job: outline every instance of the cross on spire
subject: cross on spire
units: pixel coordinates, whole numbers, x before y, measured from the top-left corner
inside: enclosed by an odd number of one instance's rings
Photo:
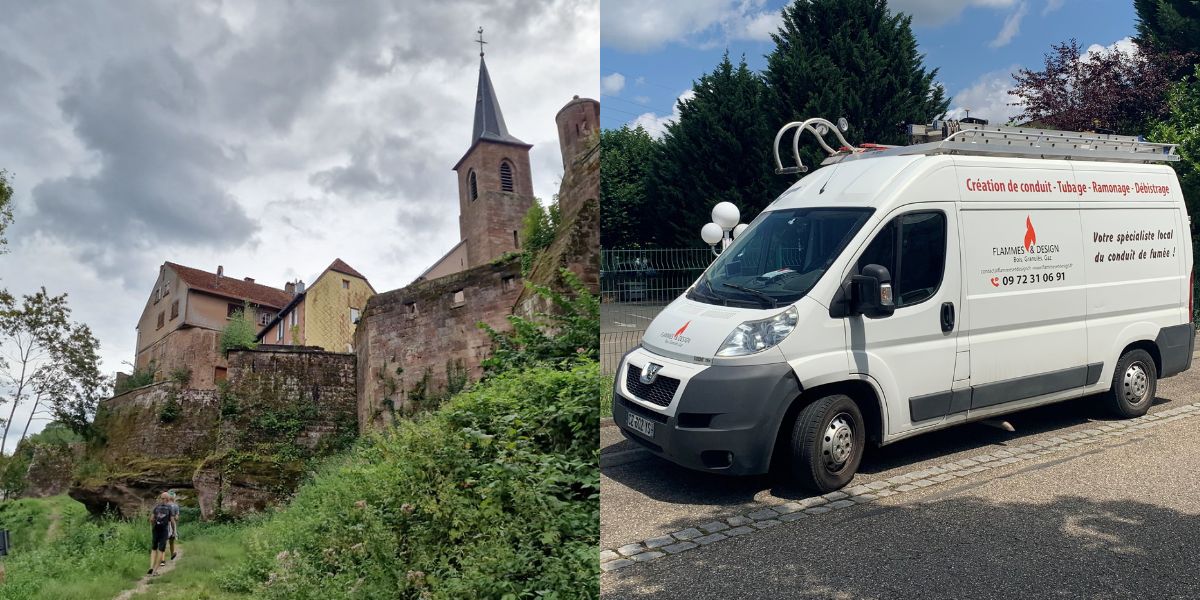
[[[474,41],[480,45],[480,56],[483,57],[484,55],[484,50],[483,46],[487,43],[483,39],[483,29],[481,25],[477,32],[478,38]]]

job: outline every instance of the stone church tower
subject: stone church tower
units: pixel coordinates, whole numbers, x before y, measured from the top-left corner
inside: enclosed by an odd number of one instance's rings
[[[453,169],[457,173],[460,201],[460,238],[465,242],[466,268],[485,264],[505,253],[519,250],[524,242],[520,238],[524,216],[534,202],[529,155],[532,146],[514,137],[508,131],[481,51],[472,140],[469,148]]]

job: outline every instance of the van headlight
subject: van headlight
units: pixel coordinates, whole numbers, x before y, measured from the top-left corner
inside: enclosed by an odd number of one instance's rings
[[[793,306],[783,312],[769,318],[761,320],[747,321],[737,326],[724,342],[716,355],[723,357],[743,356],[759,352],[770,348],[778,344],[794,330],[798,321],[798,310]]]

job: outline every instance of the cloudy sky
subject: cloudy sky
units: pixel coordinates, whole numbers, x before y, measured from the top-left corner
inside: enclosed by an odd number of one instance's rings
[[[664,0],[651,5],[639,0],[603,0],[601,69],[602,125],[611,128],[637,122],[658,136],[674,114],[675,99],[685,96],[695,78],[713,69],[727,48],[735,59],[744,54],[750,67],[759,70],[766,66],[764,56],[774,50],[769,34],[777,30],[785,0]],[[1001,123],[1018,114],[1007,91],[1012,87],[1011,73],[1021,67],[1040,69],[1051,45],[1075,37],[1084,47],[1131,46],[1128,37],[1135,34],[1132,0],[889,0],[889,7],[913,16],[913,28],[927,67],[939,67],[939,80],[952,97],[952,116],[962,116],[968,107],[972,114]]]
[[[489,68],[510,132],[534,146],[531,157],[536,194],[548,201],[556,191],[562,172],[553,117],[574,94],[598,97],[600,11],[597,0],[444,0],[437,2],[362,0],[351,3],[205,0],[105,2],[72,0],[0,1],[0,166],[14,178],[16,222],[9,232],[10,254],[0,256],[0,286],[24,294],[44,285],[50,293],[68,292],[75,318],[91,325],[101,341],[105,371],[114,372],[133,359],[136,322],[163,260],[211,270],[222,264],[228,274],[278,286],[297,278],[309,280],[338,256],[360,271],[381,291],[404,286],[458,241],[456,184],[451,167],[469,146],[479,59],[474,30],[484,26]]]

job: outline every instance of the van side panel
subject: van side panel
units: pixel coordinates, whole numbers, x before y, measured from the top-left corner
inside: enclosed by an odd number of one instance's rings
[[[1088,361],[1106,363],[1098,387],[1106,388],[1112,379],[1113,369],[1122,349],[1135,342],[1156,340],[1161,329],[1181,323],[1180,307],[1186,303],[1179,283],[1184,277],[1180,232],[1176,228],[1176,209],[1168,207],[1157,208],[1135,207],[1122,203],[1104,203],[1105,207],[1087,207],[1082,212],[1087,278]]]
[[[1079,212],[1074,203],[963,203],[961,213],[965,233],[966,287],[970,324],[969,339],[971,384],[975,389],[971,409],[978,409],[1084,386],[1087,374],[1084,261]],[[1004,177],[1019,175],[1010,170]]]

